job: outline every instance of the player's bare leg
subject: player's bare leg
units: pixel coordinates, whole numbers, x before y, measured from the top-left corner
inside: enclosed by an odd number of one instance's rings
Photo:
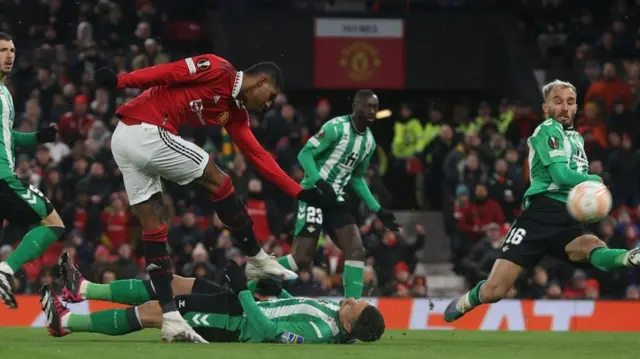
[[[207,189],[211,195],[217,213],[220,219],[233,232],[234,243],[248,259],[247,270],[247,275],[256,278],[268,276],[272,276],[288,280],[297,279],[297,274],[285,268],[279,263],[264,252],[258,243],[253,232],[253,223],[245,205],[237,195],[235,189],[229,176],[216,166],[213,161],[209,161],[206,166],[203,175],[195,182]]]
[[[444,316],[445,322],[452,322],[458,319],[471,310],[483,303],[493,303],[503,299],[511,289],[523,268],[516,264],[505,259],[497,259],[487,280],[480,281],[473,289],[461,296],[451,301],[445,310]]]
[[[14,280],[12,275],[26,263],[36,259],[41,256],[48,247],[55,242],[64,234],[65,228],[63,223],[57,212],[54,209],[49,215],[40,222],[40,226],[35,227],[25,235],[16,249],[6,260],[0,263],[0,299],[10,308],[17,308],[17,303],[13,292]]]
[[[601,240],[592,234],[588,234],[578,237],[566,245],[565,250],[570,260],[574,262],[589,262],[595,267],[601,270],[606,271],[629,267],[640,267],[640,246],[630,250],[620,249],[611,249]]]
[[[161,331],[162,339],[167,342],[180,341],[187,341],[197,343],[205,342],[186,322],[180,315],[173,299],[173,294],[171,286],[172,276],[171,265],[167,244],[168,227],[165,212],[164,203],[161,193],[156,193],[147,200],[134,205],[132,209],[140,221],[142,229],[142,238],[145,246],[144,250],[146,263],[152,286],[160,304],[163,314],[163,323]]]

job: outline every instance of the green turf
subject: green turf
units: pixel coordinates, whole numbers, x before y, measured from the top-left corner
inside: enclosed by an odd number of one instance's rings
[[[484,332],[400,331],[388,331],[380,342],[374,344],[334,345],[217,344],[201,345],[179,344],[164,344],[159,342],[159,331],[149,330],[131,335],[118,337],[83,334],[76,334],[57,339],[48,337],[46,329],[16,328],[0,328],[0,359],[125,359],[129,357],[133,359],[234,359],[238,358],[309,359],[403,358],[490,359],[508,358],[513,359],[555,359],[613,358],[618,359],[637,358],[635,351],[639,335],[635,333],[618,333]]]

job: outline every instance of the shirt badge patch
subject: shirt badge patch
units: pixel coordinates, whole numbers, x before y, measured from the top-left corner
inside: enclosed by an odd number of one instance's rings
[[[559,142],[555,137],[551,136],[550,138],[549,136],[548,143],[549,147],[553,149],[558,149],[559,147]]]
[[[288,332],[284,332],[281,336],[281,342],[287,344],[303,344],[304,342],[304,337]]]
[[[199,70],[204,71],[209,69],[211,65],[211,63],[208,59],[204,58],[202,58],[197,61],[196,65]]]
[[[314,136],[318,139],[322,139],[324,136],[325,138],[326,132],[323,130],[322,130]]]

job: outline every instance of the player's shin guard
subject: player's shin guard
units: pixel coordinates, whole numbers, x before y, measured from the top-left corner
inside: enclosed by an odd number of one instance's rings
[[[122,309],[106,310],[93,313],[89,315],[82,315],[69,313],[67,318],[63,318],[63,326],[72,332],[82,332],[99,333],[109,335],[124,335],[143,329],[138,316],[136,307],[130,308]]]
[[[129,305],[139,305],[156,298],[151,283],[147,281],[131,279],[114,281],[108,284],[99,284],[88,282],[83,283],[80,289],[80,293],[84,298],[92,300],[100,300]]]
[[[230,177],[227,176],[223,184],[212,196],[216,212],[223,223],[232,231],[235,242],[234,245],[238,247],[245,256],[252,257],[256,256],[261,250],[253,232],[253,223],[245,205],[235,193],[235,189],[231,181]]]
[[[20,244],[12,254],[7,258],[5,262],[0,263],[0,271],[2,271],[12,275],[26,263],[36,259],[44,253],[48,247],[57,241],[60,236],[64,233],[64,227],[50,227],[41,225],[30,230],[23,238]]]
[[[145,256],[147,269],[154,291],[161,306],[163,313],[177,311],[173,298],[171,283],[173,275],[171,269],[172,268],[167,245],[168,226],[164,224],[154,229],[143,231],[142,236],[145,246]]]
[[[620,268],[626,267],[625,263],[625,259],[628,251],[623,249],[612,249],[604,247],[600,247],[593,250],[590,255],[589,259],[591,264],[595,267],[603,271],[608,271]]]

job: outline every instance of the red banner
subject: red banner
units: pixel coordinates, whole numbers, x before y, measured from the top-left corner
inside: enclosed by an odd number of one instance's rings
[[[368,19],[319,18],[315,20],[314,45],[314,86],[321,88],[331,88],[358,89],[362,88],[383,89],[402,89],[405,85],[405,64],[404,21],[399,19]]]

